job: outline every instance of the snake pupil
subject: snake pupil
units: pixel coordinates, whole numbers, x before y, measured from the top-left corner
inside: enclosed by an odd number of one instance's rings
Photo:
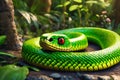
[[[65,41],[64,38],[58,38],[58,43],[60,44],[64,44]]]

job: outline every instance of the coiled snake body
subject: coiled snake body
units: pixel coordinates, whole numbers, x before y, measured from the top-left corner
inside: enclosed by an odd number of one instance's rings
[[[69,48],[66,48],[67,51],[64,51],[64,49],[59,49],[62,51],[58,51],[59,47],[55,49],[55,52],[53,46],[53,51],[49,51],[49,48],[51,48],[51,46],[47,47],[44,42],[42,40],[40,41],[40,37],[34,38],[24,42],[22,50],[22,56],[25,61],[29,63],[43,68],[50,69],[66,71],[96,71],[105,69],[110,67],[120,62],[120,36],[116,33],[112,31],[100,28],[86,27],[83,28],[75,28],[62,30],[54,32],[53,33],[55,34],[68,33],[66,34],[73,33],[82,33],[86,36],[88,41],[91,41],[101,46],[102,49],[100,50],[89,52],[80,52],[77,48],[79,47],[70,47],[78,50],[76,51],[70,51]],[[62,47],[63,42],[67,43],[67,45],[69,44],[68,41],[62,41],[63,38],[60,40],[61,42],[57,45],[61,45]],[[75,35],[74,34],[70,34],[70,37],[71,35],[73,39]],[[42,48],[39,44],[39,42],[41,42],[40,44],[43,45],[44,48]],[[81,41],[81,42],[86,44],[87,47],[86,41]],[[53,41],[53,39],[49,38],[49,41]],[[48,35],[46,35],[46,37],[50,37],[50,34]],[[44,49],[46,46],[48,50],[44,50]],[[73,44],[78,44],[79,41]],[[75,38],[74,41],[76,40],[77,41]],[[59,41],[58,39],[56,40]],[[52,32],[51,34],[52,36]],[[43,42],[44,44],[42,44]],[[66,46],[68,47],[70,46]]]

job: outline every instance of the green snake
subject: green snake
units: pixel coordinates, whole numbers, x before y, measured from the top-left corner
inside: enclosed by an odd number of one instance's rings
[[[33,65],[38,66],[42,68],[55,70],[68,71],[96,71],[106,69],[120,62],[120,36],[116,33],[112,31],[101,28],[89,27],[82,27],[80,28],[75,28],[62,30],[50,33],[44,34],[40,37],[35,38],[25,41],[23,45],[22,52],[22,58],[27,62]],[[88,52],[83,52],[78,50],[80,49],[77,48],[83,49],[88,46],[87,41],[94,42],[94,43],[99,45],[102,49],[100,50]]]

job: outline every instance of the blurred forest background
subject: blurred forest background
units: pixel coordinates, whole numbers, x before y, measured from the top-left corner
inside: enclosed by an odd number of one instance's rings
[[[6,10],[7,12],[7,9],[4,4],[5,1],[7,2],[6,7],[8,4],[8,11],[11,11],[12,17],[11,19],[10,15],[8,15],[8,19],[15,20],[15,24],[12,20],[13,23],[11,25],[16,27],[17,31],[13,30],[14,33],[10,36],[10,37],[14,35],[13,39],[18,34],[13,34],[18,32],[19,36],[24,37],[26,36],[30,38],[31,37],[40,36],[42,33],[55,31],[58,30],[67,28],[80,27],[84,27],[88,26],[93,27],[100,27],[108,29],[113,30],[120,34],[120,13],[120,0],[1,0],[1,2],[4,1],[3,3],[0,3],[2,7],[0,9],[0,13],[6,12],[4,11]],[[0,34],[5,32],[10,35],[9,30],[11,31],[10,27],[8,30],[8,31],[1,30],[1,28],[6,25],[7,26],[9,25],[5,23],[8,21],[4,21],[7,17],[2,17],[7,13],[3,13],[5,14],[1,15],[2,18],[0,18],[0,23],[2,27],[0,28]],[[17,39],[16,39],[12,41],[18,43],[19,41],[16,42]],[[10,38],[9,40],[8,38],[8,43],[11,43]],[[10,46],[10,49],[11,47],[12,43]],[[16,47],[17,46],[13,47],[16,48]]]
[[[15,9],[15,20],[19,33],[24,35],[29,34],[31,34],[35,36],[39,36],[41,34],[45,32],[50,32],[62,29],[69,28],[84,26],[101,27],[109,29],[114,30],[120,33],[120,26],[119,21],[120,21],[119,17],[120,15],[118,15],[120,11],[117,9],[120,9],[119,5],[120,1],[118,0],[13,0],[14,5]]]

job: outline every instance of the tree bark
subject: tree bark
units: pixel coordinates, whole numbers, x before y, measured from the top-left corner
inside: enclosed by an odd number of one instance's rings
[[[113,14],[115,21],[114,25],[116,29],[119,23],[120,25],[120,0],[114,0],[113,3],[113,9],[114,13]]]
[[[43,11],[49,13],[50,11],[51,6],[52,2],[52,0],[40,0],[41,2],[41,11]]]
[[[14,9],[12,0],[0,0],[0,31],[1,33],[0,34],[4,35],[3,34],[7,36],[6,45],[7,48],[11,50],[17,50],[21,49],[21,43],[18,37],[18,36],[15,23],[14,20]]]
[[[49,13],[51,9],[52,0],[35,0],[33,1],[31,2],[33,3],[29,2],[28,4],[30,7],[35,6],[34,8],[36,9],[33,11],[39,14],[40,13],[41,15],[41,11],[43,13]],[[29,1],[30,0],[28,0],[28,1]]]

